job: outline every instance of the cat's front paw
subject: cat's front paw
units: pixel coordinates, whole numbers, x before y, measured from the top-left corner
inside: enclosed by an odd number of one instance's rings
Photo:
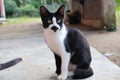
[[[50,78],[57,78],[58,77],[57,73],[53,73]]]
[[[67,79],[67,75],[59,75],[57,79],[60,80],[66,80]]]

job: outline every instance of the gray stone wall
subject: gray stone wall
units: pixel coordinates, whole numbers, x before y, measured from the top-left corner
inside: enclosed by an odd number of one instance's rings
[[[112,24],[110,23],[115,24],[116,24],[115,11],[115,0],[103,0],[103,6],[104,14],[103,12],[104,16],[104,24],[107,25]]]

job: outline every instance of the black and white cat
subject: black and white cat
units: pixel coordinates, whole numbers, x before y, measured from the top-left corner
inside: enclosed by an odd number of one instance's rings
[[[40,7],[40,15],[42,20],[44,33],[44,37],[46,42],[48,46],[52,51],[54,53],[56,65],[56,71],[53,77],[57,77],[58,80],[63,80],[67,79],[69,70],[70,71],[73,71],[73,76],[71,76],[75,79],[81,79],[89,77],[93,75],[93,71],[91,67],[90,68],[91,58],[90,49],[89,45],[87,41],[84,37],[80,30],[72,28],[67,28],[65,24],[64,23],[64,10],[65,6],[63,5],[54,13],[49,12],[48,9],[47,9],[43,6]]]

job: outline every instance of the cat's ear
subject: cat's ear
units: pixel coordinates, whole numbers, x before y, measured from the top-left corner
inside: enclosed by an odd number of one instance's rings
[[[59,9],[57,10],[56,14],[58,14],[63,17],[64,17],[64,13],[65,5],[61,5]]]
[[[41,5],[39,11],[40,9],[40,16],[46,16],[50,14],[48,13],[50,13],[46,7],[42,6]]]

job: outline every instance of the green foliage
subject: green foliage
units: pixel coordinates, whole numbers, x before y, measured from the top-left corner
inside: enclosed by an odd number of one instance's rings
[[[120,11],[120,6],[118,6],[117,5],[116,10]]]
[[[66,3],[66,0],[58,0],[56,1],[60,4]]]
[[[12,17],[21,16],[31,16],[31,17],[35,16],[39,16],[39,7],[40,5],[44,5],[45,4],[48,8],[49,6],[52,11],[56,9],[57,6],[59,6],[59,5],[64,3],[67,1],[65,0],[45,0],[45,3],[44,0],[4,0],[5,2],[5,3],[6,16]],[[54,2],[54,6],[53,4]],[[57,5],[56,7],[56,3]]]
[[[116,6],[116,10],[120,10],[120,0],[116,0],[117,5]]]
[[[106,31],[116,31],[116,25],[112,23],[110,24],[106,27],[105,28]]]
[[[47,4],[52,4],[52,0],[47,0]]]
[[[116,22],[119,27],[120,25],[120,11],[116,11]]]
[[[18,8],[15,2],[11,0],[5,0],[5,8],[6,14],[7,16],[11,16],[15,15],[18,11]]]
[[[3,24],[0,25],[2,26],[7,26],[16,25],[29,23],[34,22],[40,22],[41,21],[39,17],[29,17],[26,16],[22,17],[17,17],[11,18],[7,18],[7,22]]]
[[[117,3],[120,3],[120,0],[116,0]]]
[[[19,7],[24,5],[25,4],[29,3],[31,0],[13,0],[17,5]]]
[[[39,16],[39,12],[38,9],[36,9],[33,5],[29,4],[24,5],[26,6],[21,6],[19,10],[21,11],[19,12],[20,14],[18,15],[22,16],[26,16],[24,15],[34,17]]]
[[[41,4],[41,0],[30,0],[30,4],[34,6],[34,7],[38,9]]]

